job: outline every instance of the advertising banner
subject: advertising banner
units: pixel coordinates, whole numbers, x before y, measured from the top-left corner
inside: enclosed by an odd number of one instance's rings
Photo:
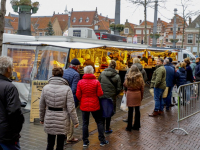
[[[30,117],[30,122],[34,122],[35,117],[36,118],[39,118],[39,106],[41,93],[43,88],[48,82],[49,81],[43,80],[33,80],[32,82],[32,86],[31,101]]]

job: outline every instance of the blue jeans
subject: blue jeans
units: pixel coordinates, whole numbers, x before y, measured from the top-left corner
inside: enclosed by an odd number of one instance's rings
[[[21,150],[19,142],[15,143],[17,144],[6,144],[0,143],[0,148],[1,150],[1,146],[3,150]]]
[[[188,86],[184,89],[186,89],[186,101],[190,101],[191,93],[191,86],[192,85]],[[188,81],[187,80],[187,84],[190,84],[192,82]]]
[[[168,87],[168,93],[167,97],[163,99],[166,105],[166,108],[168,111],[171,104],[171,100],[173,87]]]
[[[162,98],[164,90],[159,88],[154,88],[154,93],[155,107],[154,111],[163,111],[164,105],[163,98]]]

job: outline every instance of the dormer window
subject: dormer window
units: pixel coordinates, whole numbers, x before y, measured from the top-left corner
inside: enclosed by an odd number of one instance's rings
[[[83,19],[82,20],[82,16],[79,20],[80,24],[81,23]]]
[[[86,20],[86,22],[89,22],[89,17],[87,17]]]
[[[76,17],[74,17],[73,20],[74,24],[76,21]]]

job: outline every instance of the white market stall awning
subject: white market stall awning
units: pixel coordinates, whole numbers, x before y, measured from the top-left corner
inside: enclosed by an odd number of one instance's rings
[[[60,47],[67,48],[82,49],[89,49],[94,48],[103,47],[106,45],[92,44],[88,43],[74,42],[47,42],[36,41],[32,42],[14,42],[8,43],[12,45],[17,45],[32,46],[51,46]]]

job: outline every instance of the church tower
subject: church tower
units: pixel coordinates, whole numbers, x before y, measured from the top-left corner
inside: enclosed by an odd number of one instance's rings
[[[68,14],[67,6],[66,4],[65,11],[64,9],[65,14]]]

